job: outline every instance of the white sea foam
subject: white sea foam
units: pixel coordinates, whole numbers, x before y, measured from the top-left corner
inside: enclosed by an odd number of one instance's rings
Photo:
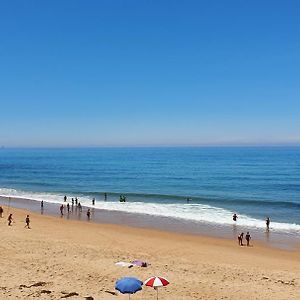
[[[224,225],[233,225],[232,216],[233,212],[225,209],[203,204],[172,204],[160,203],[130,202],[122,203],[115,201],[97,201],[95,207],[98,208],[111,211],[118,211],[122,212],[143,214],[157,216],[173,218],[196,222],[201,222]],[[39,201],[43,200],[47,202],[56,203],[62,203],[64,195],[62,194],[42,193],[22,191],[13,189],[0,188],[0,196],[9,197],[30,199]],[[237,225],[245,227],[253,227],[259,229],[265,228],[265,224],[264,220],[261,220],[244,215],[239,215]],[[300,233],[300,225],[298,224],[272,222],[270,229],[282,232],[289,232]],[[81,204],[87,206],[91,206],[91,201],[92,197],[86,196],[82,196],[80,199]],[[76,196],[69,195],[69,197],[74,197]]]

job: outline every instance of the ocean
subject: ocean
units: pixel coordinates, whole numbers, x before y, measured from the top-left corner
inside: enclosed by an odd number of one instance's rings
[[[237,225],[258,230],[265,230],[265,217],[271,217],[271,231],[300,235],[300,148],[296,147],[187,147],[173,148],[95,148],[73,149],[0,149],[0,196],[41,200],[53,203],[62,203],[64,194],[70,197],[78,197],[82,205],[91,206],[92,197],[96,199],[95,207],[103,210],[123,212],[156,217],[162,217],[187,222],[229,226],[233,224],[232,217],[233,213],[238,213]],[[126,195],[126,203],[119,203],[119,194]],[[104,201],[104,193],[107,193],[107,201]]]

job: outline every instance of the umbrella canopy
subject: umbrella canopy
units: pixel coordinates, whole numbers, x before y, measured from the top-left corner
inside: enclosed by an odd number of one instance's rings
[[[155,288],[168,285],[169,283],[169,282],[166,278],[162,277],[158,277],[154,276],[149,278],[143,283],[147,286]]]
[[[133,294],[142,289],[143,282],[138,279],[134,277],[123,277],[117,281],[114,288],[123,294]]]
[[[169,282],[166,278],[162,277],[158,277],[154,276],[149,278],[143,283],[147,286],[152,287],[157,290],[157,300],[158,300],[158,287],[160,287],[165,286],[169,284]]]

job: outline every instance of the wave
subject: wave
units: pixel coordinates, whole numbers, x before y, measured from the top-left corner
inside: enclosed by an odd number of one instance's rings
[[[117,201],[96,201],[95,207],[104,210],[143,214],[155,216],[166,217],[188,221],[209,223],[219,225],[233,225],[232,217],[233,211],[208,204],[196,203],[172,202],[174,203],[145,202],[141,201],[145,195],[141,194],[130,194],[141,200],[139,201],[130,201],[125,203],[121,203]],[[0,196],[5,197],[10,197],[34,200],[39,201],[43,200],[46,202],[61,204],[63,200],[64,195],[67,194],[71,197],[79,196],[81,204],[85,206],[91,206],[91,200],[97,193],[90,192],[73,195],[61,192],[57,193],[47,193],[33,192],[4,188],[0,188]],[[264,220],[251,217],[244,214],[239,214],[237,225],[245,227],[251,227],[259,229],[265,229],[265,224]],[[291,223],[271,222],[271,229],[273,230],[283,232],[293,232],[300,233],[300,225]],[[146,197],[153,198],[160,196],[155,194],[147,194]],[[174,199],[174,196],[168,195],[162,195],[167,199],[171,198]],[[112,193],[108,194],[118,196],[118,193]],[[273,205],[274,202],[267,201],[268,204]],[[262,203],[259,201],[254,201],[258,204]],[[177,196],[177,198],[184,199],[181,197]],[[205,198],[197,198],[202,200]],[[252,204],[254,202],[250,200]]]

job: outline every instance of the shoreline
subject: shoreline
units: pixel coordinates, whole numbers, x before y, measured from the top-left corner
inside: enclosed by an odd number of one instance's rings
[[[14,208],[25,209],[38,214],[51,216],[70,220],[74,220],[99,224],[107,224],[132,227],[133,228],[152,229],[164,232],[171,232],[186,235],[205,237],[209,237],[231,241],[233,243],[237,242],[237,235],[242,231],[247,232],[248,230],[237,225],[229,226],[212,225],[208,224],[192,222],[164,217],[117,211],[111,211],[82,205],[83,211],[81,214],[75,205],[67,214],[66,205],[67,202],[62,202],[59,204],[44,201],[44,209],[41,211],[40,201],[31,199],[0,196],[0,205],[9,205]],[[256,244],[261,244],[268,247],[292,251],[300,250],[300,236],[298,239],[294,236],[285,236],[281,233],[269,231],[261,232],[260,230],[250,229],[250,233],[252,236],[252,241]],[[60,204],[64,204],[64,216],[60,216],[59,208]],[[89,221],[86,215],[87,209],[91,209],[91,218]]]

